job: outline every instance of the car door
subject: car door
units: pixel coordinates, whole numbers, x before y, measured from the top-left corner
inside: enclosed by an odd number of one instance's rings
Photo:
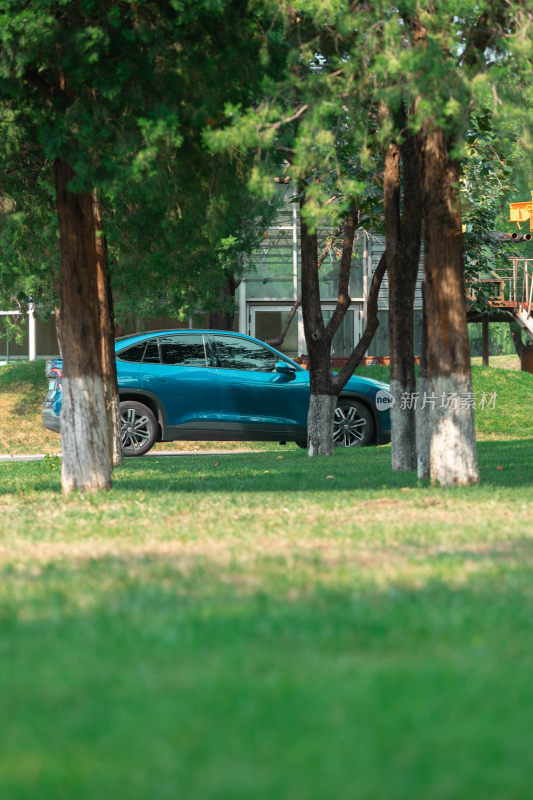
[[[132,389],[137,390],[140,385],[140,376],[141,364],[146,347],[146,340],[144,340],[122,348],[122,341],[119,344],[120,349],[116,351],[117,383],[120,390]]]
[[[142,387],[157,396],[163,407],[166,418],[166,423],[169,428],[179,427],[190,431],[199,430],[216,420],[220,410],[220,387],[216,369],[208,365],[204,336],[200,333],[185,332],[164,334],[157,337],[159,352],[158,360],[151,363],[142,362],[141,377]],[[167,431],[171,436],[173,431]]]
[[[274,435],[297,430],[305,435],[309,402],[309,374],[305,370],[297,368],[294,372],[282,373],[275,371],[276,363],[284,358],[281,354],[250,338],[236,334],[212,334],[211,340],[220,381],[221,397],[221,417],[227,421],[247,430],[251,435],[269,431]]]

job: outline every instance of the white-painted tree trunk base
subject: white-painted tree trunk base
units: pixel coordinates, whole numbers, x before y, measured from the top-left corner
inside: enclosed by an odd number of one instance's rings
[[[416,437],[415,409],[409,407],[409,403],[402,405],[401,400],[403,394],[412,394],[413,388],[397,380],[392,380],[390,386],[390,393],[393,398],[393,403],[390,409],[391,423],[391,463],[393,471],[408,471],[415,470],[417,466]]]
[[[419,378],[417,382],[417,394],[418,392],[416,415],[416,438],[417,460],[417,476],[419,480],[427,480],[430,476],[430,453],[431,435],[429,413],[429,405],[423,405],[423,398],[429,396],[429,386],[427,378]]]
[[[333,430],[334,413],[337,402],[337,397],[329,395],[315,395],[311,394],[307,425],[308,427],[308,455],[311,457],[315,455],[332,455],[334,451]]]
[[[103,387],[102,381],[94,375],[74,378],[62,377],[61,440],[63,454],[61,483],[64,494],[75,490],[92,491],[111,488],[111,462]],[[81,442],[85,443],[84,449],[77,446]]]
[[[123,465],[124,460],[121,441],[120,424],[120,401],[117,395],[116,401],[113,404],[112,413],[113,421],[112,444],[112,466],[118,466]]]
[[[467,398],[473,399],[471,381],[469,377],[458,375],[434,377],[430,382],[431,395],[436,396],[435,408],[430,407],[430,426],[431,434],[430,457],[430,475],[432,483],[446,487],[476,483],[479,481],[476,447],[474,415],[473,405],[467,403]],[[454,404],[452,398],[457,399]]]

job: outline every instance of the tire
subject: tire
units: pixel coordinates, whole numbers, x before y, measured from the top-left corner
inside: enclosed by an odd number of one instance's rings
[[[308,443],[307,445],[307,441],[297,441],[296,443],[298,447],[303,449],[307,449]]]
[[[120,416],[121,438],[123,455],[127,457],[135,457],[144,455],[151,449],[157,440],[158,430],[158,423],[152,411],[146,406],[139,402],[127,400],[120,403]]]
[[[334,442],[335,446],[353,447],[359,447],[367,445],[371,442],[374,434],[374,421],[371,413],[368,408],[358,401],[346,399],[340,399],[337,404],[334,414]]]

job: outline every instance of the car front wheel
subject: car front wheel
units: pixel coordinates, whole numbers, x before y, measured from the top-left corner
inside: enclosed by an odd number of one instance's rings
[[[354,447],[367,445],[372,439],[374,431],[374,423],[371,412],[360,402],[353,400],[347,400],[340,399],[334,413],[334,421],[333,434],[335,446]]]
[[[135,401],[121,401],[120,406],[120,420],[121,440],[123,455],[128,457],[144,455],[152,448],[157,438],[158,428],[156,419],[153,413],[147,406]]]

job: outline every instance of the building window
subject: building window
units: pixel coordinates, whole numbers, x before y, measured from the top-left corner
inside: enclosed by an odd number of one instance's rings
[[[331,348],[331,355],[337,357],[346,357],[350,355],[355,345],[355,332],[354,328],[355,314],[354,310],[349,309],[346,313],[341,324],[334,335]],[[331,318],[333,310],[327,309],[323,311],[324,322],[327,324]]]
[[[294,261],[293,222],[292,209],[289,205],[285,211],[280,212],[275,224],[266,231],[260,247],[252,255],[248,260],[248,265],[246,285],[247,297],[251,299],[280,299],[289,300],[294,298],[294,273],[295,265]]]
[[[338,246],[334,248],[331,248],[319,270],[319,282],[321,299],[326,300],[337,299],[338,293],[338,282],[340,263],[341,251]],[[363,255],[364,237],[362,236],[354,241],[353,256],[351,265],[349,291],[352,298],[363,298],[363,282],[364,264]],[[322,247],[319,243],[318,252],[322,252]],[[324,245],[327,239],[324,237]]]
[[[367,351],[368,356],[378,357],[387,356],[389,355],[389,345],[388,326],[389,322],[388,317],[388,311],[378,311],[378,315],[379,325],[377,330]]]
[[[286,322],[290,312],[290,308],[284,309],[260,308],[252,308],[250,313],[252,317],[252,329],[253,335],[260,340],[267,342],[274,339],[279,336],[283,326]],[[283,343],[276,348],[291,358],[296,358],[298,355],[298,315],[296,314],[293,318],[286,334]]]
[[[422,321],[422,310],[414,310],[414,353],[416,356],[420,356],[421,352]]]
[[[389,343],[389,311],[378,311],[379,326],[366,354],[372,357],[390,356]],[[414,310],[413,330],[414,336],[414,355],[420,356],[421,344],[422,316],[422,310]]]

